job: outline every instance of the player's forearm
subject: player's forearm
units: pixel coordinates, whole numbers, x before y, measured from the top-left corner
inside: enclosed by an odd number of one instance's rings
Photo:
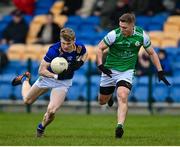
[[[46,69],[43,69],[39,70],[39,75],[42,76],[49,77],[50,78],[54,78],[56,74],[50,72]]]
[[[154,53],[150,55],[151,60],[155,66],[157,70],[157,71],[161,71],[162,69],[162,67],[159,60],[158,56],[156,52],[154,52]]]
[[[88,53],[87,52],[79,59],[82,60],[84,63],[86,61],[88,57]]]
[[[57,75],[49,71],[48,70],[49,65],[50,67],[50,63],[48,63],[43,60],[42,61],[40,65],[39,70],[38,72],[40,76],[43,76],[53,78],[56,76],[57,78]]]
[[[97,51],[96,55],[97,53],[96,57],[97,55],[96,59],[97,57],[97,65],[101,65],[102,63],[103,51],[99,48],[98,47]]]

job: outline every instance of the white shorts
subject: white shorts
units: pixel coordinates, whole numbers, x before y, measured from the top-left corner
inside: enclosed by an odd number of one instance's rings
[[[122,72],[115,70],[111,70],[112,72],[111,76],[113,77],[111,78],[105,74],[103,73],[102,72],[100,84],[101,87],[105,87],[116,86],[117,83],[122,80],[126,81],[132,84],[133,82],[134,74],[134,70],[133,69],[129,70]]]
[[[67,88],[67,91],[71,85],[72,87],[72,79],[64,80],[57,80],[53,78],[51,78],[40,76],[36,81],[34,84],[40,88],[56,88],[63,87]]]

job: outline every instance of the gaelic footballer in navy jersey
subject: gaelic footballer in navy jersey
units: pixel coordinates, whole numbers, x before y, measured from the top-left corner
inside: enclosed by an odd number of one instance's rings
[[[58,42],[49,47],[49,49],[41,62],[39,69],[39,75],[40,75],[36,82],[31,86],[29,82],[30,78],[31,77],[29,72],[25,72],[25,73],[21,75],[16,77],[12,82],[12,85],[15,86],[21,84],[22,84],[22,92],[23,100],[25,104],[31,104],[41,95],[45,93],[49,90],[51,90],[50,99],[50,101],[48,105],[47,110],[43,118],[42,122],[39,123],[37,127],[37,137],[39,137],[43,136],[45,129],[47,126],[49,124],[54,120],[56,111],[58,110],[63,103],[66,95],[70,86],[72,85],[72,79],[75,71],[79,69],[84,63],[87,59],[87,52],[85,47],[83,44],[76,42],[75,34],[73,30],[69,28],[63,28],[60,33],[60,42]],[[64,57],[68,62],[68,69],[64,71],[60,74],[56,74],[51,70],[50,65],[51,61],[57,57]]]

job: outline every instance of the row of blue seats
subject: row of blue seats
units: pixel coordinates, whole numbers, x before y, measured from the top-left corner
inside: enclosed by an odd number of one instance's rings
[[[3,88],[11,89],[10,86],[11,88],[10,82],[15,75],[17,75],[21,74],[27,70],[28,66],[28,62],[24,61],[10,61],[7,66],[7,67],[0,71],[0,75],[1,77],[0,79],[1,87],[0,91],[4,91]],[[172,97],[175,98],[179,98],[178,97],[177,89],[180,88],[179,86],[180,84],[180,76],[179,78],[180,72],[180,65],[178,69],[177,67],[175,71],[174,69],[173,77],[169,78],[173,84],[173,89],[172,87],[168,89],[172,89],[169,91],[163,84],[161,85],[156,83],[156,79],[154,77],[153,80],[153,85],[156,85],[156,87],[160,86],[160,87],[165,93],[162,92],[165,96],[160,97],[163,99],[168,95],[168,96],[172,95],[171,96],[175,94],[176,95]],[[78,96],[74,96],[75,98],[76,99],[81,96],[85,97],[85,92],[87,87],[86,84],[86,77],[88,70],[88,62],[86,62],[84,66],[79,70],[76,73],[75,79],[74,82],[76,85],[80,85],[79,80],[80,79],[82,79],[82,82],[81,80],[83,86],[80,86],[80,87],[85,88],[85,89],[79,91],[84,92],[84,94],[79,94],[75,92],[77,89],[73,89],[77,87],[79,88],[79,86],[77,86],[73,86],[70,90],[69,94],[68,95],[72,93],[73,96],[73,93]],[[148,91],[148,78],[146,77],[141,77],[136,79],[138,79],[139,80],[135,80],[134,84],[135,90],[136,88],[135,92],[132,92],[134,97],[141,98],[140,101],[148,99],[147,98],[147,95],[143,94],[143,90]],[[34,82],[38,77],[38,72],[39,62],[37,61],[32,61],[31,67],[30,70],[32,74],[32,81]],[[92,69],[91,69],[94,74],[98,74],[97,68],[95,62],[92,62]],[[91,85],[93,89],[97,89],[99,84],[98,80],[92,80],[94,84]],[[9,97],[9,96],[16,88],[13,89],[8,91],[10,93],[5,97]],[[18,93],[20,95],[18,88],[15,90],[15,94],[17,91],[16,97]],[[95,94],[96,96],[93,96],[93,98],[97,97],[97,94],[97,93],[92,92],[92,94]],[[154,95],[158,95],[158,90],[155,90],[157,94]],[[93,78],[91,79],[95,79],[96,76],[92,76]],[[176,99],[175,99],[175,101],[179,101]],[[75,90],[72,92],[71,91]]]
[[[160,84],[155,77],[154,79],[153,77],[152,96],[156,102],[165,102],[167,98],[171,98],[173,102],[180,102],[180,97],[179,93],[180,85],[180,78],[178,77],[174,78],[168,77],[168,80],[171,82],[172,86],[168,87],[161,82]],[[77,100],[81,98],[87,99],[87,80],[86,76],[82,75],[75,74],[75,76],[73,80],[73,85],[69,90],[68,94],[67,95],[68,100]],[[12,87],[11,85],[11,81],[15,74],[9,76],[7,75],[0,80],[0,99],[11,99],[15,98],[18,99],[22,99],[21,92],[21,86]],[[134,81],[133,88],[129,97],[129,101],[133,96],[134,99],[135,97],[138,102],[147,102],[148,98],[148,94],[149,90],[148,85],[148,77],[136,77]],[[97,100],[98,92],[99,91],[100,75],[93,75],[91,77],[90,92],[90,96],[91,100]],[[40,97],[40,99],[44,99],[44,97],[49,97],[50,93],[49,91],[48,93]]]
[[[68,20],[65,25],[65,27],[71,27],[76,33],[76,38],[86,44],[96,45],[107,33],[109,31],[105,30],[99,33],[100,18],[95,16],[91,16],[89,17],[83,18],[79,16],[70,16],[69,15]],[[160,13],[162,14],[158,14],[152,17],[146,16],[137,16],[137,19],[136,24],[142,27],[147,31],[158,30],[162,30],[164,22],[165,22],[168,16],[168,14],[166,13]],[[8,15],[6,16],[4,16],[2,20],[0,22],[0,39],[2,36],[2,32],[12,18],[12,16]],[[24,17],[27,23],[29,24],[32,20],[33,17],[31,16],[25,15]],[[39,4],[36,6],[43,7],[47,4]],[[43,9],[39,11],[44,11]],[[42,14],[46,14],[45,12]],[[87,32],[88,30],[88,34],[87,36]],[[52,3],[54,2],[49,2]]]
[[[1,68],[0,73],[2,75],[15,73],[16,74],[20,74],[27,70],[28,68],[28,63],[27,61],[23,61],[15,60],[13,61],[9,61],[9,62],[6,67],[3,68],[3,71]],[[174,56],[173,59],[175,61],[170,61],[170,65],[172,66],[172,76],[174,76],[175,77],[180,75],[180,57],[178,56]],[[39,65],[40,64],[39,61],[34,60],[34,62],[32,59],[31,64],[31,66],[29,70],[31,70],[33,77],[36,77],[38,71]],[[81,74],[83,75],[87,74],[88,70],[88,62],[86,62],[77,72],[77,74]],[[98,70],[97,69],[96,64],[95,62],[91,62],[92,68],[93,69],[91,69],[94,74],[98,74]]]
[[[137,16],[136,19],[136,25],[140,26],[147,31],[162,30],[163,30],[163,26],[169,15],[168,13],[164,12],[165,13],[161,13],[154,15],[156,16]],[[95,27],[100,25],[100,18],[95,16],[90,17],[88,20],[79,16],[69,16],[68,19],[68,23],[67,21],[66,25],[71,27],[75,29],[74,30],[82,29],[83,32],[83,30],[85,31],[89,30],[91,31],[97,28]]]
[[[163,30],[163,26],[169,15],[169,13],[165,12],[157,14],[154,16],[137,16],[136,19],[136,23],[137,25],[142,27],[143,28],[147,31],[162,30]]]

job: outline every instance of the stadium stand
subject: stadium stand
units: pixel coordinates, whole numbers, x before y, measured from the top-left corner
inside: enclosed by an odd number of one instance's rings
[[[0,75],[0,99],[9,99],[14,96],[15,99],[21,99],[20,86],[14,89],[12,87],[9,82],[15,75],[23,72],[27,70],[28,65],[27,60],[30,58],[32,61],[31,67],[32,79],[32,83],[37,79],[38,75],[37,71],[39,64],[50,45],[50,44],[41,45],[39,44],[31,44],[36,41],[36,36],[41,26],[46,20],[46,15],[50,10],[55,16],[53,20],[61,26],[70,27],[75,31],[77,36],[77,40],[82,42],[86,44],[86,47],[89,54],[88,58],[92,64],[91,87],[91,100],[95,101],[97,99],[100,77],[96,68],[96,64],[95,62],[96,58],[95,49],[98,42],[107,34],[108,30],[99,31],[98,28],[100,24],[100,17],[95,16],[83,17],[77,15],[73,16],[60,15],[64,5],[63,1],[49,0],[37,0],[35,9],[34,16],[25,15],[24,17],[30,28],[26,40],[26,44],[13,44],[9,46],[5,45],[0,45],[0,50],[6,52],[10,61],[7,66]],[[174,102],[180,102],[179,96],[180,80],[179,76],[180,74],[180,46],[179,42],[180,38],[180,16],[170,16],[169,13],[164,12],[152,16],[138,15],[137,17],[136,24],[140,26],[146,30],[151,38],[152,44],[156,49],[162,48],[167,51],[173,70],[173,74],[170,78],[173,85],[170,89],[163,85],[163,84],[156,81],[153,74],[153,97],[156,102],[165,102],[168,97],[171,97]],[[67,96],[69,100],[83,100],[87,99],[87,75],[89,68],[89,64],[85,62],[85,65],[75,74],[74,83]],[[142,77],[136,77],[134,82],[134,86],[131,93],[129,101],[133,97],[139,102],[147,102],[148,96],[148,76]],[[0,21],[0,39],[2,36],[2,32],[7,25],[12,19],[12,16],[6,14]],[[39,99],[43,99],[49,96],[49,93],[46,94]]]

